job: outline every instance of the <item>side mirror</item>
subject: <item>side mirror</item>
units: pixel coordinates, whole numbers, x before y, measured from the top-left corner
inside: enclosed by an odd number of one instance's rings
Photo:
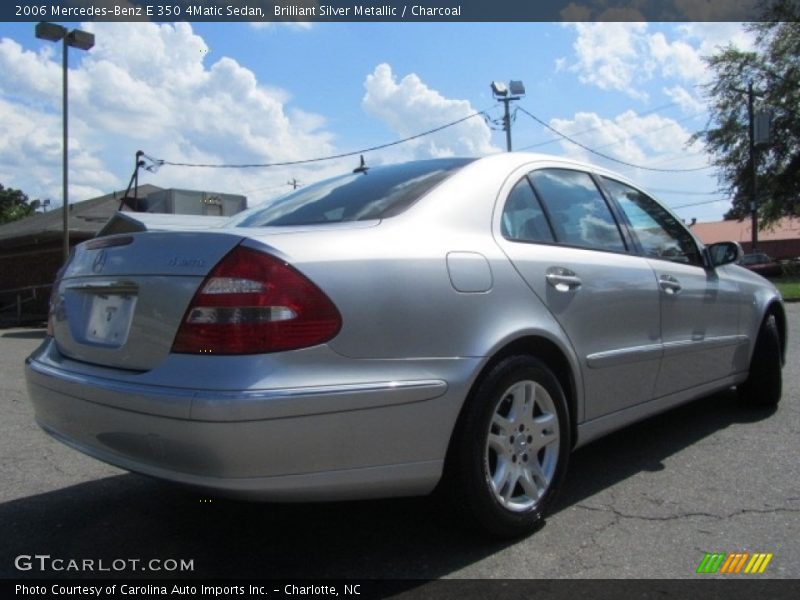
[[[707,249],[712,267],[716,267],[738,262],[743,257],[743,251],[741,245],[737,242],[730,241],[728,242],[721,242],[710,245]]]

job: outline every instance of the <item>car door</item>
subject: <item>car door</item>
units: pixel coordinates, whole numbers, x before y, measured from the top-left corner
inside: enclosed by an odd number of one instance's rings
[[[683,224],[654,200],[640,191],[619,181],[603,177],[600,182],[620,208],[640,248],[655,273],[659,287],[661,311],[661,336],[664,349],[661,368],[656,387],[656,398],[725,378],[737,370],[737,361],[747,343],[747,338],[739,334],[739,295],[737,285],[719,276],[714,268],[707,268],[695,241]]]
[[[500,218],[498,242],[521,276],[558,321],[581,361],[585,396],[584,417],[589,420],[651,399],[660,361],[659,291],[652,270],[646,260],[630,252],[624,236],[610,208],[591,176],[583,171],[559,168],[541,168],[522,174],[510,182]]]

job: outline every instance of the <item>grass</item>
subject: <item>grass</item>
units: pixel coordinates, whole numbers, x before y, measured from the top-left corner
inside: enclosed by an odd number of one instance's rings
[[[793,299],[800,300],[800,276],[790,276],[771,280],[780,291],[784,299]]]

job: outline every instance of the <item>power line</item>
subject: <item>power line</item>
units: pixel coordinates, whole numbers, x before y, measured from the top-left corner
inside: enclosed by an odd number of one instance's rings
[[[711,200],[693,203],[691,203],[675,206],[669,207],[674,210],[691,207],[704,205],[711,204],[719,202],[725,202],[725,200],[718,199],[716,200]]]
[[[662,194],[678,194],[688,196],[704,196],[717,195],[720,193],[718,191],[710,192],[704,192],[681,190],[677,190],[658,188],[648,188],[652,191]]]
[[[476,112],[462,118],[443,125],[406,138],[360,150],[317,158],[269,163],[237,164],[212,164],[186,163],[163,160],[155,161],[160,165],[176,166],[198,168],[217,168],[221,169],[238,168],[263,168],[283,166],[291,166],[325,161],[354,156],[394,146],[438,132],[478,116],[487,117],[487,110]]]
[[[284,189],[286,184],[282,184],[278,185],[268,185],[241,191],[240,192],[241,194],[246,195],[251,193],[264,191],[267,190],[271,190]]]
[[[522,107],[518,107],[517,110],[521,111],[533,119],[540,124],[559,136],[591,153],[611,161],[617,163],[633,168],[644,170],[659,172],[675,173],[684,172],[694,172],[713,168],[709,166],[687,169],[673,169],[657,168],[638,165],[617,159],[611,156],[593,149],[557,130]]]

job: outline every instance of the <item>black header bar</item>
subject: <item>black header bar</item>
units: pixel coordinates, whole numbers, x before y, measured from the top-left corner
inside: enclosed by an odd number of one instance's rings
[[[344,22],[566,22],[572,21],[622,22],[717,22],[762,20],[764,4],[798,4],[799,0],[382,0],[141,0],[14,0],[0,4],[0,15],[3,21],[49,21],[70,22],[93,21],[142,21],[165,22],[185,21]]]

